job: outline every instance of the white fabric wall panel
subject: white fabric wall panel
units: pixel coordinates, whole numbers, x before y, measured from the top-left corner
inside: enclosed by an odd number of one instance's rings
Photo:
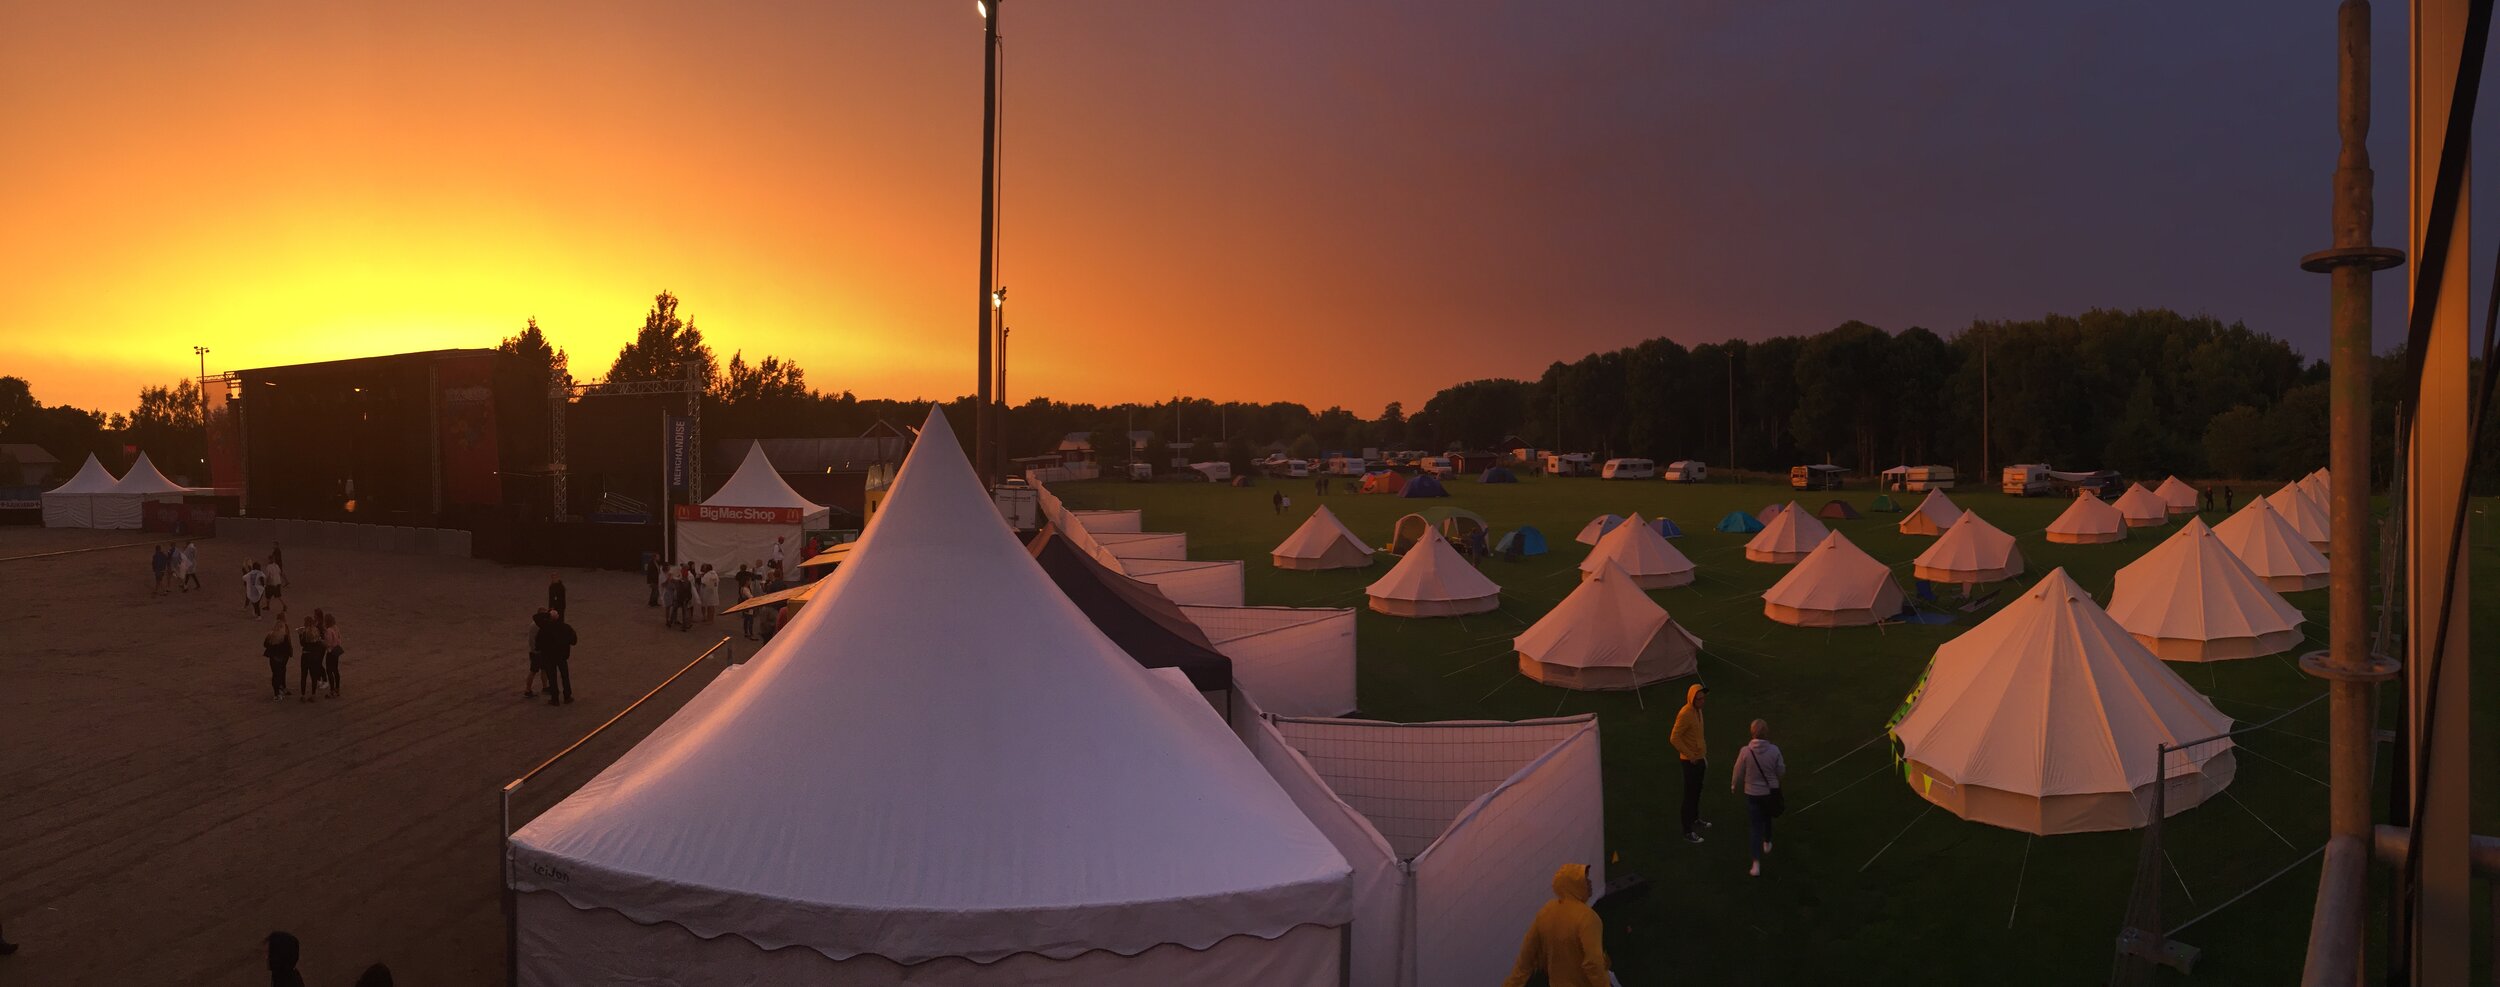
[[[1252,708],[1245,739],[1261,764],[1353,867],[1353,906],[1351,983],[1357,987],[1397,987],[1410,976],[1411,954],[1406,917],[1411,882],[1400,858],[1363,815],[1344,802],[1290,743],[1278,734],[1273,724]]]
[[[1246,565],[1240,561],[1183,561],[1136,559],[1114,562],[1114,567],[1137,579],[1155,586],[1175,603],[1187,606],[1241,607],[1246,597]]]
[[[1424,985],[1481,983],[1487,971],[1504,969],[1515,956],[1519,938],[1544,902],[1550,900],[1553,872],[1564,863],[1588,863],[1593,892],[1603,887],[1605,855],[1602,785],[1597,725],[1592,719],[1462,813],[1445,834],[1414,860],[1416,983]]]
[[[1136,509],[1121,510],[1076,510],[1069,512],[1090,531],[1100,534],[1142,533],[1142,510]]]
[[[530,987],[709,987],[724,984],[771,985],[836,983],[869,987],[912,984],[1061,987],[1188,984],[1194,987],[1257,987],[1270,984],[1332,987],[1340,982],[1342,929],[1302,925],[1271,941],[1238,935],[1197,951],[1169,943],[1129,957],[1098,950],[1060,961],[1025,952],[987,965],[950,958],[906,966],[868,955],[838,961],[807,947],[764,950],[734,934],[706,940],[674,924],[641,925],[612,910],[579,910],[552,892],[534,891],[519,895],[519,982]]]
[[[46,493],[41,496],[43,525],[47,527],[65,528],[70,527],[93,527],[93,494],[64,494]]]
[[[90,526],[101,529],[136,530],[142,527],[142,496],[137,494],[106,493],[91,495],[91,511]]]
[[[1118,558],[1124,560],[1187,560],[1187,536],[1185,532],[1148,532],[1117,534],[1094,531],[1089,527],[1096,540]]]
[[[1346,803],[1361,812],[1403,858],[1412,859],[1436,841],[1469,806],[1592,721],[1591,716],[1510,723],[1494,721],[1397,724],[1370,721],[1278,718],[1278,733],[1301,753]]]
[[[1286,716],[1340,717],[1356,710],[1356,611],[1336,608],[1182,606],[1183,613],[1205,633],[1217,650],[1233,660],[1236,683],[1255,696],[1266,711]]]

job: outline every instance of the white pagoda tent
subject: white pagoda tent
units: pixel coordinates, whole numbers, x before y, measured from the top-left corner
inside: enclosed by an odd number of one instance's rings
[[[1745,545],[1745,555],[1749,561],[1779,564],[1792,564],[1803,560],[1831,532],[1810,512],[1799,508],[1792,500],[1785,506],[1769,512],[1762,530],[1754,534]]]
[[[2177,516],[2199,513],[2200,492],[2174,475],[2167,478],[2152,492],[2163,501],[2168,514]]]
[[[1897,529],[1900,533],[1909,535],[1940,536],[1957,520],[1962,512],[1941,489],[1931,488],[1923,499],[1899,522]]]
[[[1159,678],[1114,646],[1055,585],[1003,523],[941,416],[933,411],[881,509],[834,583],[749,661],[729,669],[612,766],[509,838],[507,878],[516,894],[519,982],[532,985],[652,985],[820,983],[1330,985],[1341,983],[1353,897],[1350,865],[1200,698]]]
[[[1872,557],[1838,532],[1831,532],[1800,562],[1763,594],[1765,615],[1776,621],[1797,626],[1820,627],[1873,625],[1902,612],[1905,600],[1888,566]]]
[[[1920,796],[1966,819],[2038,835],[2132,829],[2150,822],[2159,745],[2202,740],[2228,732],[2234,723],[2119,626],[2060,568],[1986,621],[1938,647],[1926,674],[1891,733],[1901,745],[1908,781]],[[2166,816],[2193,807],[2228,786],[2236,771],[2231,741],[2221,740],[2169,755],[2164,794]]]
[[[1522,674],[1545,684],[1584,690],[1629,690],[1697,672],[1697,656],[1703,645],[1648,596],[1634,577],[1612,562],[1606,562],[1553,609],[1513,640]]]
[[[1982,519],[1975,511],[1965,511],[1947,531],[1915,559],[1913,573],[1916,578],[1938,583],[1969,585],[2006,580],[2023,573],[2024,562],[2015,538]]]
[[[1436,529],[1427,529],[1424,537],[1381,578],[1366,588],[1370,608],[1383,614],[1412,617],[1456,616],[1490,611],[1498,607],[1500,587],[1464,559]]]
[[[1368,567],[1373,561],[1373,549],[1352,532],[1327,506],[1321,505],[1289,536],[1272,551],[1272,563],[1277,569],[1316,570]]]
[[[2321,553],[2329,553],[2331,536],[2328,517],[2324,509],[2296,485],[2288,485],[2265,497],[2280,515],[2287,522],[2314,548]]]
[[[41,495],[43,526],[59,528],[134,528],[138,526],[135,505],[128,524],[117,523],[123,502],[112,497],[117,480],[91,453],[76,474],[64,483]]]
[[[1695,578],[1695,565],[1648,522],[1636,513],[1601,538],[1597,546],[1579,566],[1583,580],[1595,579],[1606,565],[1618,566],[1642,590],[1679,587],[1691,584]]]
[[[2303,617],[2199,520],[2192,520],[2177,533],[2117,573],[2108,613],[2165,661],[2208,661],[2254,657],[2284,652],[2301,642]]]
[[[701,504],[678,506],[674,540],[677,561],[712,564],[717,569],[733,571],[740,564],[770,560],[776,540],[781,540],[785,567],[798,565],[805,530],[825,525],[827,509],[796,493],[774,468],[759,442],[755,443],[731,478]]]
[[[2079,492],[2067,509],[2047,527],[2046,537],[2049,542],[2067,544],[2097,544],[2125,540],[2129,535],[2129,526],[2117,509],[2087,490]]]
[[[2330,562],[2277,513],[2268,498],[2259,497],[2212,529],[2226,547],[2278,593],[2318,589],[2329,585]]]
[[[2167,523],[2170,515],[2169,505],[2159,496],[2139,483],[2134,483],[2112,503],[2130,527],[2157,527]]]

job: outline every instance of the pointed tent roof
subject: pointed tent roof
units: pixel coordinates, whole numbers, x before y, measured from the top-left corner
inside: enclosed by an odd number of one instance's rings
[[[1631,576],[1666,576],[1692,573],[1696,566],[1654,527],[1636,512],[1601,539],[1579,568],[1583,573],[1599,573],[1603,565],[1614,564]]]
[[[2329,521],[2324,511],[2295,485],[2287,485],[2266,497],[2278,514],[2315,548],[2322,552],[2326,552],[2330,539]]]
[[[2112,506],[2087,491],[2076,496],[2071,504],[2047,528],[2048,534],[2078,537],[2125,536],[2127,529],[2124,517]]]
[[[2167,522],[2169,515],[2168,503],[2138,482],[2133,484],[2112,504],[2131,526],[2151,526]]]
[[[183,493],[190,489],[169,480],[155,467],[147,454],[143,450],[131,467],[115,485],[112,492],[132,494],[162,494]]]
[[[2200,495],[2196,488],[2182,481],[2174,475],[2167,478],[2152,492],[2165,503],[2169,512],[2174,514],[2195,513],[2199,508]]]
[[[2325,469],[2321,469],[2301,478],[2296,484],[2323,512],[2330,510],[2329,475]]]
[[[1222,691],[1232,688],[1232,660],[1217,651],[1203,631],[1157,588],[1105,566],[1046,524],[1028,546],[1031,556],[1092,623],[1125,652],[1146,668],[1175,668],[1183,672],[1198,691]]]
[[[516,888],[553,892],[580,909],[609,908],[641,924],[672,923],[704,938],[735,934],[767,950],[800,945],[839,959],[867,954],[906,964],[953,956],[984,963],[1027,951],[1060,959],[1098,949],[1129,955],[1169,943],[1200,950],[1236,934],[1275,938],[1302,924],[1338,925],[1350,919],[1349,865],[1206,706],[1161,683],[1105,637],[1051,581],[1001,521],[942,416],[934,411],[834,590],[822,594],[755,657],[698,696],[599,776],[512,837]]]
[[[71,494],[89,494],[113,492],[118,481],[100,462],[96,456],[91,453],[76,474],[67,481],[46,493]]]
[[[1704,645],[1637,586],[1631,574],[1610,562],[1602,564],[1593,577],[1582,582],[1555,607],[1513,640],[1516,652],[1547,664],[1581,668],[1605,667],[1629,668],[1662,630],[1683,636],[1696,651]],[[1689,667],[1668,673],[1668,678],[1693,672]]]
[[[1807,511],[1792,501],[1772,514],[1762,530],[1753,536],[1745,545],[1747,557],[1758,561],[1792,561],[1813,550],[1829,532],[1828,528]]]
[[[1986,621],[1938,647],[1922,688],[1893,732],[1903,745],[1904,756],[1936,769],[1956,782],[2036,797],[2128,793],[2155,781],[2157,746],[2227,733],[2234,723],[2138,642],[2059,568]],[[2195,762],[2174,755],[2172,775]]]
[[[1271,555],[1289,558],[1312,559],[1324,557],[1340,542],[1351,545],[1368,557],[1374,551],[1357,536],[1325,505],[1321,505],[1290,535],[1273,549]]]
[[[2015,538],[1981,518],[1975,511],[1965,511],[1950,528],[1914,560],[1914,571],[1965,574],[1985,574],[1986,580],[2010,578],[2023,572],[2024,563]]]
[[[1951,527],[1963,511],[1939,488],[1930,488],[1923,499],[1905,516],[1898,526],[1899,531],[1906,534],[1940,535]]]
[[[1436,528],[1428,528],[1421,540],[1382,577],[1366,588],[1366,595],[1376,598],[1416,601],[1442,601],[1478,599],[1499,594],[1501,588],[1461,557]]]
[[[708,506],[795,508],[808,515],[826,510],[795,492],[774,468],[759,442],[755,442],[734,474],[710,497],[702,502]]]
[[[1831,532],[1801,561],[1762,595],[1766,603],[1791,609],[1814,611],[1858,610],[1875,607],[1886,585],[1894,585],[1890,567],[1868,554],[1838,532]]]
[[[2300,588],[2318,588],[2331,572],[2329,560],[2306,541],[2278,512],[2267,498],[2258,497],[2213,528],[2215,534],[2250,570],[2267,580],[2269,585],[2282,590],[2287,584],[2299,584]]]
[[[2182,529],[2118,572],[2108,612],[2118,623],[2137,635],[2158,639],[2205,641],[2233,638],[2259,638],[2297,629],[2305,618],[2244,563],[2199,519],[2191,519]]]
[[[1753,533],[1761,531],[1764,526],[1755,516],[1741,511],[1731,511],[1715,525],[1717,531],[1725,533]]]
[[[1594,546],[1608,533],[1623,522],[1623,517],[1610,513],[1596,516],[1582,528],[1575,537],[1576,542]]]

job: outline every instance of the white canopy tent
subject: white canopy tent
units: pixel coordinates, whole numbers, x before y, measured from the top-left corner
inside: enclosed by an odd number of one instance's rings
[[[1797,626],[1820,627],[1873,625],[1901,613],[1905,602],[1888,566],[1864,552],[1838,532],[1831,532],[1806,557],[1763,594],[1765,615],[1776,621]]]
[[[2318,589],[2329,585],[2330,561],[2300,536],[2299,532],[2278,514],[2269,500],[2260,496],[2213,528],[2216,536],[2272,589],[2282,593]]]
[[[1930,489],[1922,500],[1899,522],[1897,529],[1900,533],[1909,535],[1940,536],[1960,517],[1961,510],[1942,490]]]
[[[1357,536],[1325,505],[1321,505],[1289,536],[1271,551],[1271,562],[1277,569],[1318,570],[1368,567],[1373,563],[1373,549]]]
[[[2303,617],[2198,519],[2193,520],[2154,549],[2118,571],[2108,613],[2148,648],[2167,661],[2207,661],[2255,657],[2283,652],[2301,642]]]
[[[2321,553],[2329,553],[2331,536],[2328,517],[2322,508],[2295,485],[2287,485],[2266,497],[2279,515],[2287,522],[2314,548]]]
[[[2064,511],[2047,528],[2046,537],[2049,542],[2067,544],[2098,544],[2125,540],[2128,536],[2129,526],[2117,509],[2090,492],[2084,491],[2078,494]]]
[[[1892,734],[1901,744],[1908,780],[1918,795],[1969,820],[2040,835],[2139,828],[2150,820],[2158,745],[2201,740],[2230,731],[2233,722],[2136,641],[2059,568],[1989,619],[1941,646]],[[2184,811],[2222,790],[2236,773],[2229,739],[2170,754],[2165,787],[2165,815]]]
[[[1455,616],[1485,612],[1498,608],[1500,587],[1467,562],[1436,529],[1428,529],[1421,541],[1381,578],[1366,588],[1370,608],[1383,614],[1412,617]]]
[[[800,496],[775,469],[757,441],[728,481],[700,504],[678,506],[674,529],[675,559],[680,562],[707,563],[723,571],[734,571],[739,564],[770,561],[778,540],[785,567],[798,565],[805,529],[825,525],[827,509]]]
[[[1695,578],[1695,565],[1648,522],[1636,513],[1602,537],[1593,551],[1579,566],[1583,580],[1595,579],[1607,565],[1619,567],[1641,590],[1672,588],[1691,584]]]
[[[1356,611],[1348,608],[1246,607],[1182,605],[1181,612],[1205,633],[1210,643],[1233,662],[1234,682],[1270,713],[1299,716],[1342,716],[1357,711]]]
[[[1592,888],[1603,888],[1606,859],[1599,735],[1593,714],[1519,723],[1472,721],[1405,724],[1264,716],[1247,731],[1247,741],[1260,762],[1354,867],[1354,913],[1350,983],[1365,987],[1425,987],[1492,982],[1516,957],[1522,933],[1547,900],[1557,864],[1589,863]]]
[[[1947,531],[1914,560],[1913,574],[1917,578],[1939,583],[1966,585],[2001,581],[2022,574],[2024,562],[2015,538],[1982,519],[1975,511],[1965,511]]]
[[[615,764],[510,838],[508,878],[518,895],[520,981],[531,985],[788,983],[1338,984],[1352,901],[1349,864],[1201,701],[1157,679],[1101,635],[1005,528],[942,417],[934,410],[859,548],[812,604],[750,661],[724,674]]]
[[[134,528],[138,526],[135,511],[127,524],[119,523],[122,501],[109,499],[118,481],[91,453],[76,474],[66,482],[41,495],[43,526],[59,528]],[[106,515],[99,521],[100,501]]]
[[[1702,644],[1648,596],[1635,578],[1609,560],[1555,607],[1513,640],[1522,674],[1549,685],[1585,690],[1625,690],[1695,673]]]
[[[2167,523],[2170,515],[2169,506],[2162,498],[2139,483],[2134,483],[2112,503],[2129,527],[2157,527]]]
[[[1811,512],[1801,509],[1796,502],[1792,501],[1783,507],[1769,513],[1763,529],[1752,536],[1745,545],[1745,555],[1749,561],[1780,564],[1792,564],[1802,561],[1831,532]]]

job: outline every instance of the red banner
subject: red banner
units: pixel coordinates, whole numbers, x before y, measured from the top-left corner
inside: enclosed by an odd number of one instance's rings
[[[492,380],[494,364],[490,356],[442,360],[434,365],[438,394],[443,493],[447,504],[492,505],[502,501]]]
[[[695,521],[789,525],[803,524],[804,512],[798,508],[747,507],[678,504],[673,506],[673,517],[679,521]]]

